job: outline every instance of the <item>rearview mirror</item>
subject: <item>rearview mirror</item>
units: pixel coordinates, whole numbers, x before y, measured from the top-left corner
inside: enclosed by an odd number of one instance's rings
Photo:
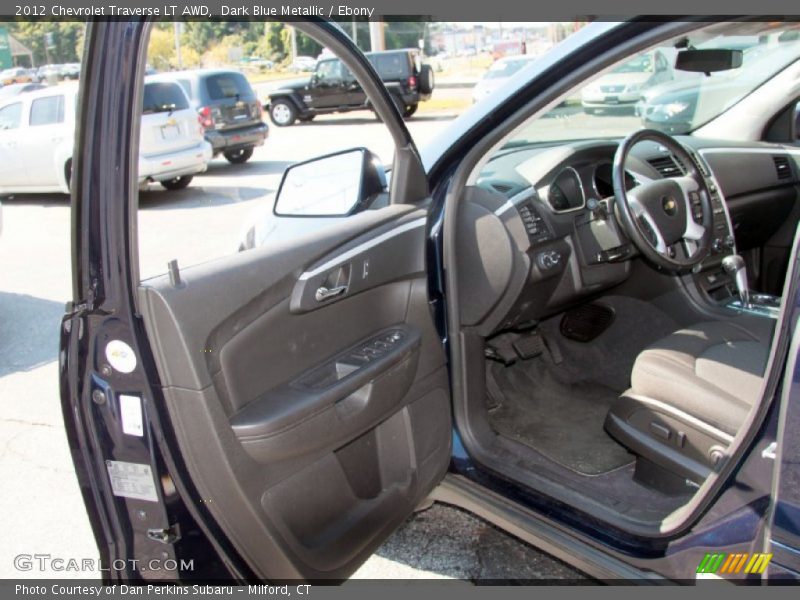
[[[724,49],[689,49],[680,51],[677,56],[675,66],[676,70],[692,72],[700,72],[708,74],[712,72],[716,72],[734,69],[741,67],[743,58],[743,54],[741,50]]]
[[[346,216],[364,209],[380,194],[386,190],[386,176],[382,165],[375,155],[365,148],[356,148],[295,164],[286,169],[276,196],[274,214],[281,216]]]

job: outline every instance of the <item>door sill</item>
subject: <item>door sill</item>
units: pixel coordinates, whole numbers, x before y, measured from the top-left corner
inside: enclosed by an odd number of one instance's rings
[[[609,554],[608,549],[602,550],[569,534],[566,530],[546,521],[536,514],[460,475],[448,474],[431,495],[434,500],[464,509],[480,517],[513,535],[593,577],[604,581],[623,580],[635,580],[640,583],[658,584],[670,581],[651,572],[638,569]]]

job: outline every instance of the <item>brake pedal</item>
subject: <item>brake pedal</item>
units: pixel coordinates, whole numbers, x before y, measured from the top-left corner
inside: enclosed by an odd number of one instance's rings
[[[545,350],[545,345],[543,337],[537,332],[532,333],[521,337],[514,341],[513,346],[519,357],[524,360],[528,360],[541,355]]]

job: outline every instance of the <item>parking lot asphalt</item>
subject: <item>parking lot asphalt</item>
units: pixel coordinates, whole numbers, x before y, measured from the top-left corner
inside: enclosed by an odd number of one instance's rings
[[[59,403],[57,369],[58,327],[65,303],[70,297],[70,211],[66,195],[22,195],[3,199],[3,230],[0,238],[0,476],[3,482],[0,509],[3,534],[0,538],[0,578],[35,577],[86,577],[86,573],[16,570],[14,556],[41,553],[64,558],[93,558],[97,553],[68,452]],[[266,145],[258,149],[248,164],[233,166],[219,158],[184,191],[168,192],[155,185],[140,194],[139,230],[141,271],[144,277],[164,272],[167,260],[176,257],[186,266],[234,252],[244,221],[270,207],[282,171],[288,164],[352,145],[368,146],[388,162],[393,148],[387,132],[369,113],[354,113],[285,129],[274,128]],[[414,517],[359,570],[357,578],[453,577],[458,578],[571,578],[579,576],[563,564],[461,511],[439,505]],[[412,120],[408,126],[422,144],[448,124],[454,115],[443,113]]]

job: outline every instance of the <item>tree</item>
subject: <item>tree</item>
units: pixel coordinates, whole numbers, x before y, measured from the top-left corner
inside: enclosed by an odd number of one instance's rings
[[[201,66],[201,55],[191,47],[187,46],[182,46],[181,51],[181,59],[183,68],[196,68]]]
[[[147,53],[147,60],[156,70],[166,70],[176,65],[177,59],[175,51],[175,42],[173,33],[163,28],[158,27],[154,27],[151,33]]]
[[[411,22],[406,22],[390,21],[385,24],[385,35],[386,49],[418,48],[419,40],[425,39],[426,23],[421,21]]]
[[[238,35],[226,35],[219,43],[212,46],[203,56],[203,63],[215,66],[224,65],[239,60],[243,55],[243,39]]]
[[[8,25],[9,32],[33,52],[33,66],[43,65],[47,62],[56,63],[78,62],[80,58],[79,49],[82,49],[85,24],[78,22],[29,21],[10,21]],[[46,47],[46,38],[50,39],[52,43]]]
[[[288,38],[283,34],[286,30],[283,23],[273,21],[269,22],[265,22],[263,34],[258,43],[256,53],[263,58],[269,59],[278,62],[284,60],[289,53]]]
[[[323,47],[313,39],[298,31],[297,34],[297,53],[301,56],[308,56],[316,58],[322,51]]]

